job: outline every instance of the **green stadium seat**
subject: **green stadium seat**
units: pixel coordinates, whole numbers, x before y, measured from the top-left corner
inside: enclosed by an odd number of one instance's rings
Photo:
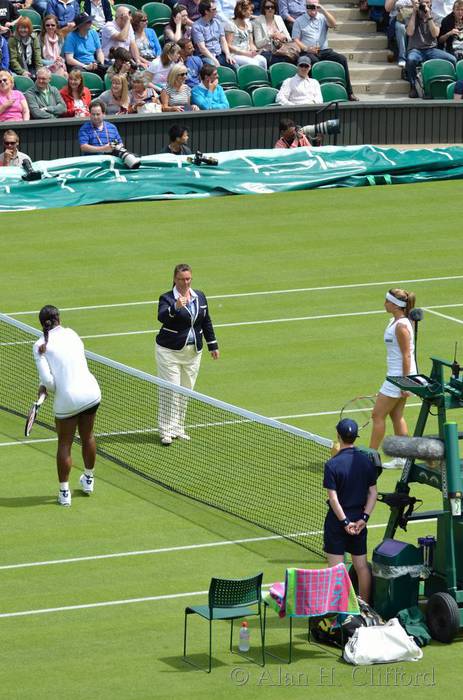
[[[456,67],[456,80],[463,80],[463,60],[461,60],[457,62]]]
[[[50,81],[50,84],[60,90],[67,85],[67,79],[62,76],[58,75],[52,73]]]
[[[34,85],[34,81],[30,78],[26,76],[21,76],[14,74],[14,85],[16,89],[24,93]]]
[[[318,80],[321,84],[328,82],[338,83],[346,87],[346,78],[344,69],[342,65],[333,61],[319,61],[312,66],[311,75],[312,78]]]
[[[210,674],[212,666],[212,621],[230,620],[230,651],[233,652],[233,621],[244,617],[259,616],[262,660],[260,665],[265,666],[263,620],[261,610],[262,606],[261,591],[263,574],[259,572],[256,576],[244,579],[225,579],[211,578],[207,605],[185,607],[184,631],[183,660],[197,668],[201,668],[187,656],[187,621],[189,615],[196,614],[208,621],[209,633],[209,651],[208,666],[205,670]],[[249,656],[248,661],[254,661]]]
[[[172,14],[171,9],[169,6],[159,2],[150,2],[142,5],[142,10],[146,15],[148,19],[148,26],[154,28],[163,27],[168,24]]]
[[[348,101],[348,96],[345,87],[337,83],[324,83],[320,85],[324,103],[328,102],[337,101]]]
[[[281,62],[270,66],[269,71],[270,78],[272,87],[276,88],[278,91],[285,79],[292,77],[297,73],[297,69],[295,65],[288,63]]]
[[[114,5],[114,7],[116,11],[117,7],[122,5],[123,6],[128,8],[132,16],[133,15],[140,9],[138,7],[132,4],[125,3],[121,2],[118,3]]]
[[[231,109],[239,108],[253,107],[251,95],[247,92],[243,90],[239,89],[230,89],[226,91],[226,96]]]
[[[97,75],[93,73],[82,71],[82,75],[84,86],[87,87],[90,91],[93,99],[97,97],[104,91],[105,87],[103,80]]]
[[[278,93],[278,90],[272,87],[259,87],[254,90],[252,94],[252,102],[255,107],[263,107],[273,105],[275,104],[276,97]]]
[[[446,94],[447,100],[452,100],[454,99],[455,87],[456,82],[454,82],[447,85],[447,89]]]
[[[19,15],[23,17],[27,17],[31,20],[33,27],[34,31],[40,31],[42,23],[42,19],[39,13],[34,10],[30,9],[19,9]]]
[[[443,59],[432,59],[422,63],[421,72],[423,81],[424,95],[433,99],[447,99],[447,87],[450,83],[455,82],[456,74],[455,69],[451,62]]]
[[[238,88],[237,78],[235,70],[233,68],[226,66],[218,66],[217,71],[219,79],[219,83],[225,91],[231,88]]]
[[[105,73],[104,80],[104,84],[105,90],[109,90],[111,87],[111,83],[112,77],[106,74]]]
[[[238,85],[241,90],[251,92],[258,87],[266,86],[270,86],[268,73],[266,69],[253,65],[245,65],[238,67],[237,72]]]

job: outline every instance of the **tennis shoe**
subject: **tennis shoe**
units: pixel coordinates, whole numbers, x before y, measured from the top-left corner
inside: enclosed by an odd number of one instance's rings
[[[401,458],[397,457],[388,462],[383,463],[382,465],[383,469],[401,469],[405,466],[406,460],[405,458]]]
[[[187,434],[183,432],[182,432],[173,436],[174,438],[183,440],[187,441],[191,440],[191,437]]]
[[[161,444],[165,446],[168,446],[172,444],[172,437],[167,435],[165,435],[161,437]]]
[[[58,501],[59,505],[66,506],[71,506],[71,493],[69,489],[60,489],[58,495]]]
[[[93,493],[94,487],[94,478],[95,477],[84,474],[82,474],[79,480],[83,491],[85,494],[89,494]]]

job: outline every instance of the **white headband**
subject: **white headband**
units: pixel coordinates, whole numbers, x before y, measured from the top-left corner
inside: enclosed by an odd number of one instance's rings
[[[386,300],[387,300],[392,303],[399,307],[404,308],[406,308],[407,304],[407,301],[404,301],[399,299],[389,292],[387,292],[386,295]]]

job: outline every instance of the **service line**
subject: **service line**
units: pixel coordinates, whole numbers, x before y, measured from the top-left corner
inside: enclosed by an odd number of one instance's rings
[[[307,292],[324,291],[383,286],[402,284],[411,284],[421,282],[430,282],[458,280],[463,279],[463,275],[455,275],[453,276],[444,276],[428,278],[421,278],[362,283],[353,283],[349,284],[311,287],[275,290],[235,293],[219,295],[208,295],[208,299],[220,299],[261,296]],[[69,307],[61,307],[60,311],[81,311],[136,306],[158,304],[157,300],[126,302],[107,304]],[[27,311],[22,311],[4,312],[11,316],[39,314],[39,310]]]

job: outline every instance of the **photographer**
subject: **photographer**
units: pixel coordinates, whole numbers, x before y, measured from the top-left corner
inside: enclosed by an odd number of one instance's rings
[[[191,155],[191,149],[187,146],[189,138],[189,133],[187,127],[174,124],[169,130],[169,142],[162,152],[177,155]]]
[[[289,119],[284,119],[280,121],[279,129],[280,131],[280,137],[273,148],[284,149],[289,149],[301,147],[310,147],[310,142],[300,127],[296,126],[293,120]]]
[[[13,166],[22,167],[25,160],[31,161],[28,155],[18,151],[19,141],[19,135],[14,131],[10,129],[3,132],[3,145],[4,151],[0,155],[0,166]]]
[[[90,120],[79,129],[79,140],[81,152],[86,155],[111,154],[113,151],[115,143],[122,144],[122,140],[116,126],[104,120],[106,109],[104,103],[97,99],[90,102]]]
[[[409,98],[418,98],[416,87],[417,68],[422,62],[432,59],[440,59],[447,60],[456,66],[456,58],[452,54],[437,48],[437,38],[439,34],[439,28],[434,21],[431,10],[432,5],[430,0],[413,0],[413,11],[407,27],[408,45],[407,64],[406,68],[410,87]]]

